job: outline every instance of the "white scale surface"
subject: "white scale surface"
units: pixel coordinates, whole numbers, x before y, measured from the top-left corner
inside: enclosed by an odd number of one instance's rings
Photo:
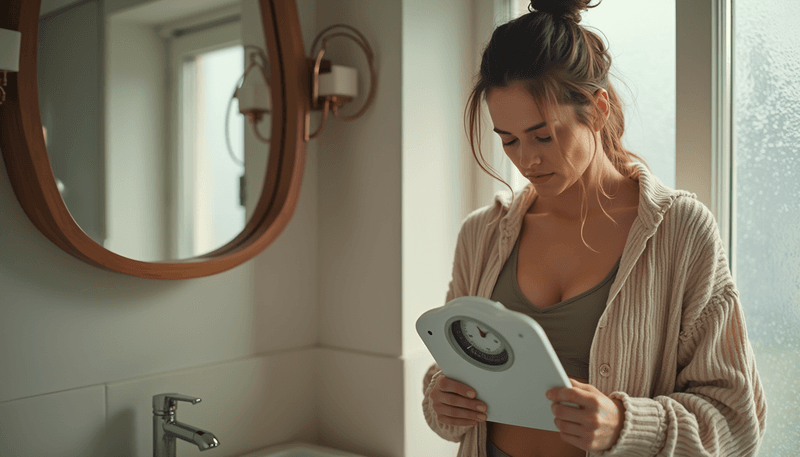
[[[545,391],[555,387],[572,387],[542,327],[532,318],[524,314],[509,310],[499,303],[482,297],[467,296],[457,298],[441,307],[427,311],[416,322],[417,331],[445,375],[470,386],[477,392],[477,398],[487,404],[487,420],[496,422],[552,431],[557,431],[551,409],[552,402],[546,398]]]

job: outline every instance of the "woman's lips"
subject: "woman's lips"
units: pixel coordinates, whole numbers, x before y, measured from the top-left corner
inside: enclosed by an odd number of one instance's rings
[[[539,175],[533,176],[535,175],[529,175],[528,178],[532,183],[538,184],[543,183],[549,180],[554,174],[555,173],[548,173],[550,174]]]

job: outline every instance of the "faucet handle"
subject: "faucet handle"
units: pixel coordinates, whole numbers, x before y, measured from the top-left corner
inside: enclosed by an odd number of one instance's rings
[[[177,401],[183,401],[195,404],[200,402],[201,398],[194,396],[190,396],[174,393],[163,393],[152,396],[153,412],[156,415],[165,415],[174,414],[177,408]]]

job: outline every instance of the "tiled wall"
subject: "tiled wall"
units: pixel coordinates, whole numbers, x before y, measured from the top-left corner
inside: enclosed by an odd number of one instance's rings
[[[203,399],[199,404],[179,403],[177,416],[179,421],[213,432],[221,443],[219,447],[203,452],[203,457],[232,456],[286,441],[317,442],[315,382],[314,374],[319,353],[314,349],[302,349],[274,354],[214,364],[139,378],[58,392],[0,403],[0,454],[4,457],[28,456],[81,457],[129,456],[144,457],[152,455],[152,394],[174,392],[197,396]],[[181,456],[200,455],[197,447],[179,440],[176,447]]]

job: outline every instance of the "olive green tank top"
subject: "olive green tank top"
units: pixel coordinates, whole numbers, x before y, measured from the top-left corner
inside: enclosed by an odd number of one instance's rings
[[[619,259],[608,275],[595,286],[576,296],[544,308],[537,308],[522,294],[517,281],[517,263],[519,244],[518,239],[497,280],[491,298],[511,310],[523,313],[531,317],[543,328],[568,376],[581,379],[588,379],[590,349],[597,324],[605,308],[609,293],[620,264]]]

